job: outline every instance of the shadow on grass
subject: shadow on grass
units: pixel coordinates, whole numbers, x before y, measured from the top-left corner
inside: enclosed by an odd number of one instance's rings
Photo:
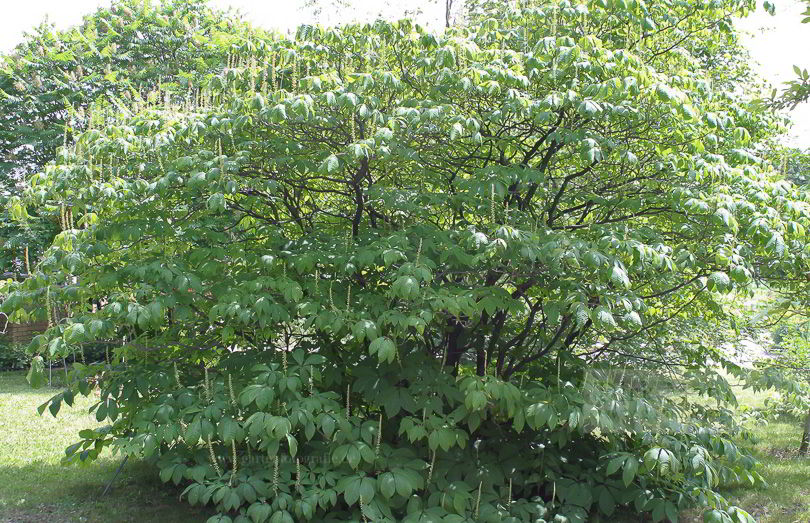
[[[54,374],[52,378],[50,387],[46,382],[45,386],[35,389],[30,386],[26,380],[26,371],[6,371],[0,372],[0,398],[3,394],[26,395],[46,395],[49,397],[64,390],[64,385],[66,381],[62,368],[57,372],[54,368]]]
[[[45,387],[34,389],[29,387],[22,389],[4,389],[1,381],[0,383],[0,401],[4,400],[4,396],[10,397],[11,395],[21,398],[32,398],[31,401],[35,402],[34,409],[42,402],[46,401],[55,395],[65,390],[63,386]]]
[[[4,483],[0,488],[0,523],[66,523],[70,522],[111,523],[159,522],[163,523],[204,522],[213,514],[213,510],[191,507],[179,498],[182,487],[161,483],[154,468],[147,463],[130,461],[124,467],[107,494],[101,497],[106,484],[112,480],[119,462],[107,461],[93,464],[78,470],[69,467],[39,462],[17,467],[11,466],[0,467],[0,479]],[[36,484],[30,484],[30,478],[48,478]]]

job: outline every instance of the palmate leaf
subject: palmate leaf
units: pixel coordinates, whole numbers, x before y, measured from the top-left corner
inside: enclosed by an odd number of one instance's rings
[[[624,320],[631,324],[635,327],[639,328],[643,326],[643,323],[639,314],[635,311],[631,311],[624,316]]]
[[[268,504],[262,503],[256,503],[252,504],[247,510],[247,514],[253,523],[262,523],[266,521],[269,517],[272,509]]]
[[[359,320],[352,328],[353,335],[361,342],[365,339],[374,340],[378,339],[378,330],[376,324],[370,320]]]
[[[675,474],[680,470],[680,463],[672,452],[666,449],[656,447],[645,452],[643,459],[645,466],[648,470],[653,470],[662,475]]]
[[[729,277],[725,272],[715,271],[709,276],[708,281],[708,286],[709,290],[715,290],[721,292],[727,291],[731,289],[731,281]]]
[[[404,299],[412,299],[418,297],[420,290],[419,282],[413,276],[401,276],[393,283],[392,288],[393,293],[397,296]]]
[[[606,474],[611,475],[621,469],[623,465],[627,460],[628,456],[624,455],[622,456],[617,456],[611,459],[608,463],[606,469]]]
[[[376,482],[374,478],[359,476],[349,476],[337,484],[337,490],[343,492],[343,497],[347,504],[351,506],[358,503],[362,499],[364,503],[369,503],[374,499],[375,493],[375,486]]]
[[[589,318],[589,311],[588,307],[584,304],[580,303],[575,303],[572,307],[576,324],[581,327],[585,325]]]
[[[379,337],[370,343],[369,348],[369,354],[374,355],[376,354],[381,362],[385,361],[389,363],[393,362],[396,357],[397,351],[394,341],[387,337]]]

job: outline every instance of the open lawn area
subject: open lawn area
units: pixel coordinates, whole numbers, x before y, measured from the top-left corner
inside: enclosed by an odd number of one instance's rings
[[[750,430],[754,438],[754,453],[760,464],[759,471],[767,482],[766,486],[751,487],[745,484],[735,488],[720,489],[720,493],[731,503],[742,508],[748,512],[760,523],[810,523],[810,457],[798,457],[798,448],[802,433],[800,420],[792,422],[775,422],[749,421],[746,425]],[[776,395],[771,391],[754,392],[750,389],[743,389],[736,380],[726,375],[734,387],[740,411],[756,409],[762,409],[765,405],[765,399]],[[695,523],[703,521],[699,511],[689,511],[683,518],[686,523]],[[751,442],[740,442],[741,446],[751,445]]]
[[[767,486],[756,488],[738,488],[733,490],[722,492],[729,500],[748,511],[761,523],[810,523],[810,457],[798,457],[798,448],[802,433],[800,420],[791,423],[775,422],[751,425],[752,431],[757,441],[755,447],[756,455],[761,463],[760,472],[768,482]],[[768,392],[753,393],[750,389],[744,390],[737,388],[735,392],[741,407],[760,408],[764,406],[764,399],[772,394]]]
[[[98,424],[86,410],[92,403],[92,398],[78,397],[74,408],[62,410],[56,420],[47,412],[41,417],[35,408],[59,390],[46,388],[33,391],[26,382],[23,372],[0,372],[0,522],[52,523],[81,522],[188,522],[205,521],[209,516],[178,501],[179,492],[174,486],[161,484],[154,470],[144,463],[128,462],[106,496],[100,497],[105,485],[112,479],[121,460],[117,456],[105,455],[95,463],[82,467],[59,465],[65,447],[78,440],[78,430]]]
[[[760,426],[754,431],[759,440],[756,446],[756,453],[762,464],[761,473],[768,482],[767,486],[756,488],[739,488],[721,493],[729,500],[746,510],[761,523],[810,523],[810,457],[797,458],[797,449],[801,434],[799,422],[791,424],[781,423],[772,423],[766,426]]]

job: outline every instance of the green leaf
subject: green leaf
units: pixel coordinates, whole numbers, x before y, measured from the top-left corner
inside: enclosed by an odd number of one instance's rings
[[[669,519],[670,523],[678,523],[678,510],[675,504],[669,501],[666,501],[664,507],[665,505],[665,509],[666,517]]]
[[[277,104],[271,109],[270,114],[270,118],[271,122],[276,123],[284,122],[287,118],[286,106],[283,104]]]
[[[587,117],[592,118],[598,116],[602,111],[601,106],[596,102],[592,100],[585,100],[578,106],[578,111],[583,115]]]
[[[731,289],[731,282],[729,276],[725,272],[717,271],[711,274],[708,279],[708,290],[723,292]]]
[[[589,164],[594,164],[602,159],[602,151],[595,139],[587,138],[580,143],[580,156],[583,161]]]
[[[379,337],[376,324],[370,320],[358,320],[352,328],[352,333],[361,343],[364,339],[373,340]]]
[[[339,159],[335,154],[331,154],[322,162],[318,170],[323,173],[333,173],[339,169]]]
[[[393,362],[397,353],[396,346],[391,338],[385,337],[379,337],[370,343],[369,348],[369,354],[372,355],[376,354],[381,362],[386,361],[389,363]]]
[[[207,208],[213,212],[221,212],[226,210],[227,206],[224,194],[220,193],[216,193],[208,197],[207,203]]]
[[[47,383],[47,380],[44,369],[44,361],[42,357],[38,355],[32,359],[30,369],[26,376],[26,379],[31,387],[35,389],[42,387]]]
[[[395,296],[404,299],[414,299],[418,297],[420,293],[420,286],[418,281],[412,276],[401,276],[392,284],[392,290]]]
[[[606,470],[606,475],[611,475],[620,469],[627,459],[627,456],[618,456],[611,459],[608,463]]]
[[[601,489],[598,500],[598,505],[601,512],[608,516],[610,516],[615,512],[616,502],[614,498],[609,489],[606,487]]]
[[[627,274],[623,268],[617,265],[614,265],[611,275],[611,282],[618,287],[626,289],[630,287],[630,282]]]
[[[617,325],[612,313],[609,309],[603,306],[599,306],[591,312],[593,322],[600,328],[609,330],[616,328]]]
[[[271,510],[272,510],[269,504],[261,502],[256,502],[249,507],[247,511],[247,516],[255,523],[262,523],[266,521],[270,516]]]
[[[637,458],[631,456],[626,459],[623,467],[622,480],[625,486],[629,487],[636,475],[639,467],[639,462]]]
[[[624,320],[629,323],[633,326],[640,329],[643,325],[640,315],[635,311],[630,311],[624,316]]]

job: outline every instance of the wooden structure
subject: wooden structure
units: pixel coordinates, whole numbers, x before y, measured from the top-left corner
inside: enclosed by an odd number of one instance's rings
[[[0,314],[0,341],[4,341],[11,344],[26,344],[30,342],[33,337],[44,332],[48,326],[47,321],[43,321],[19,323],[8,322],[8,317],[4,314]],[[26,278],[28,274],[22,273],[17,273],[7,272],[2,274],[2,279],[11,278],[20,281]]]
[[[26,344],[30,342],[33,337],[44,332],[48,326],[47,321],[43,321],[26,323],[9,323],[5,325],[7,320],[4,315],[0,315],[0,333],[5,328],[5,333],[0,335],[0,340],[6,341],[12,344]]]

